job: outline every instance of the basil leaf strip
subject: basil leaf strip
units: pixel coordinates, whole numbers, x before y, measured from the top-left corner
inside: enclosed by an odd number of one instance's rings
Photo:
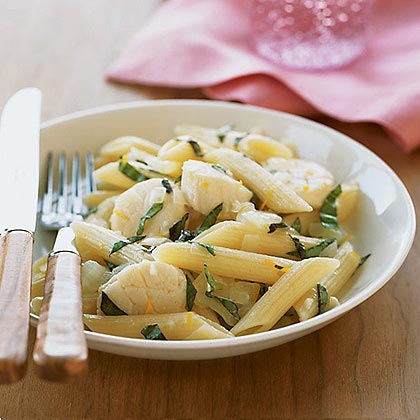
[[[268,233],[272,233],[276,231],[278,229],[282,228],[286,228],[290,227],[283,221],[279,223],[274,223],[269,225],[269,228]]]
[[[161,182],[166,191],[167,194],[169,194],[173,192],[173,189],[168,179],[164,178]]]
[[[371,253],[368,254],[363,257],[362,256],[358,265],[358,267],[362,266],[371,255]]]
[[[180,236],[178,237],[177,241],[184,242],[191,241],[197,236],[197,232],[190,230],[186,229],[182,229],[181,232]]]
[[[234,318],[235,320],[239,321],[241,318],[238,312],[238,307],[234,300],[220,296],[214,295],[211,293],[206,291],[205,294],[207,297],[217,299],[231,314]]]
[[[208,268],[207,264],[204,264],[204,272],[206,279],[208,286],[209,284],[210,290],[210,291],[219,290],[221,287],[216,281],[213,276],[210,272]]]
[[[143,335],[145,339],[150,340],[160,340],[167,341],[166,337],[164,335],[160,329],[159,325],[157,324],[146,325],[141,331],[142,336]]]
[[[101,297],[101,311],[106,315],[111,316],[128,315],[110,300],[112,299],[107,296],[105,292],[102,292]]]
[[[119,242],[114,243],[110,251],[109,256],[115,252],[130,244],[132,244],[145,238],[145,235],[138,235],[136,236],[130,237],[125,240],[117,241]]]
[[[212,256],[213,256],[217,255],[215,253],[214,246],[206,243],[202,243],[195,241],[191,241],[190,243],[199,245],[200,246],[207,250]]]
[[[335,238],[327,239],[312,247],[307,249],[303,245],[298,238],[289,235],[293,241],[296,248],[296,251],[289,252],[286,254],[299,257],[302,259],[310,258],[319,256],[319,254],[336,240]]]
[[[227,124],[217,129],[217,131],[216,135],[220,143],[223,143],[227,134],[233,129],[233,125]]]
[[[184,228],[187,220],[189,216],[189,213],[186,213],[182,218],[171,226],[169,230],[169,236],[172,241],[174,241],[178,240],[181,235]]]
[[[325,286],[324,286],[320,283],[318,283],[317,286],[318,306],[318,316],[324,310],[328,302],[329,297],[328,292]]]
[[[142,218],[141,218],[137,228],[136,235],[140,235],[143,233],[145,224],[146,221],[154,217],[158,212],[162,210],[163,206],[163,202],[157,202],[152,205],[152,206]]]
[[[227,170],[220,165],[218,164],[212,164],[211,167],[216,170],[224,174],[227,174]]]
[[[197,290],[194,285],[189,276],[186,272],[185,274],[186,278],[186,309],[187,311],[191,311],[193,307],[195,301],[196,293],[197,295]]]
[[[198,230],[198,234],[199,234],[208,229],[215,224],[218,216],[222,210],[223,208],[223,203],[221,203],[215,207],[206,217],[202,223]]]
[[[237,150],[238,148],[239,143],[244,139],[242,138],[244,138],[249,134],[245,134],[235,137],[233,144],[234,149]]]
[[[175,179],[174,183],[176,184],[181,183],[182,178],[182,174],[181,174]]]
[[[118,167],[119,171],[131,179],[135,181],[140,182],[149,179],[149,178],[144,175],[144,174],[140,172],[130,164],[128,162],[127,157],[128,156],[124,155],[119,158],[118,165]]]
[[[297,217],[293,223],[292,222],[291,228],[295,229],[298,233],[301,233],[301,221],[299,217]]]
[[[326,228],[336,230],[340,230],[338,223],[337,213],[336,202],[337,197],[343,192],[340,184],[335,189],[331,191],[324,201],[320,209],[320,220],[322,225]]]

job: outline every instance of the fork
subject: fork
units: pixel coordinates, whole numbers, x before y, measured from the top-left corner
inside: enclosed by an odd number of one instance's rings
[[[54,381],[66,382],[76,379],[85,373],[87,366],[87,348],[83,330],[81,288],[80,257],[72,243],[74,235],[69,225],[74,221],[81,220],[85,207],[83,203],[83,190],[87,193],[93,192],[95,188],[93,177],[93,153],[85,153],[85,176],[82,178],[82,167],[78,153],[73,153],[72,162],[70,192],[68,184],[67,157],[64,152],[60,154],[58,164],[58,174],[57,187],[54,189],[54,155],[50,152],[48,156],[46,190],[42,200],[40,224],[47,230],[59,230],[53,250],[48,257],[44,298],[41,308],[37,331],[37,337],[33,354],[33,358],[37,373],[41,378]]]

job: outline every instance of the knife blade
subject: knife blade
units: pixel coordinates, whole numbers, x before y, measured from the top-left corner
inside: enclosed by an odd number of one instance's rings
[[[53,381],[68,382],[75,380],[86,372],[87,364],[87,347],[83,327],[83,316],[81,296],[81,259],[73,243],[74,239],[74,231],[69,227],[59,229],[53,250],[48,258],[44,297],[40,312],[40,316],[37,331],[37,337],[33,353],[33,358],[37,374],[41,378]]]
[[[0,175],[3,197],[0,209],[0,229],[2,233],[0,241],[0,383],[12,383],[22,378],[26,371],[28,331],[29,327],[29,308],[33,243],[33,236],[36,222],[39,170],[39,148],[41,93],[37,88],[27,88],[19,91],[9,99],[4,108],[0,123]]]

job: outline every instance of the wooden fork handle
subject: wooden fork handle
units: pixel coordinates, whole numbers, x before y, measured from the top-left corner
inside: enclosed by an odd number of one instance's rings
[[[33,358],[38,376],[51,381],[69,382],[83,375],[87,368],[87,347],[83,327],[81,289],[81,263],[80,256],[70,251],[58,251],[50,255],[48,259],[44,298],[42,303],[37,331],[37,337],[33,354]]]
[[[27,362],[27,351],[29,320],[29,309],[33,242],[33,236],[31,232],[23,230],[11,230],[4,233],[0,239],[0,383],[6,384],[16,382],[25,375]]]

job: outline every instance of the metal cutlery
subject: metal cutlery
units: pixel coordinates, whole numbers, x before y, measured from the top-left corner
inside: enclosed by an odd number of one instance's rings
[[[59,230],[54,247],[48,258],[45,286],[45,291],[37,331],[37,337],[33,354],[33,358],[37,373],[41,378],[56,381],[72,381],[85,373],[87,366],[87,348],[83,330],[80,269],[81,263],[79,254],[73,244],[74,236],[73,231],[68,226],[71,222],[82,218],[83,204],[82,199],[83,193],[82,182],[85,186],[85,192],[91,192],[95,189],[92,177],[93,167],[93,157],[91,153],[86,154],[85,161],[85,170],[86,176],[82,179],[82,172],[78,153],[73,155],[72,164],[72,177],[70,194],[67,187],[67,161],[65,153],[60,154],[58,168],[58,179],[56,192],[54,188],[54,159],[51,152],[48,157],[48,164],[47,187],[43,198],[41,216],[41,223],[43,227],[52,230]]]
[[[27,88],[19,91],[9,99],[1,115],[0,130],[0,177],[3,197],[0,209],[0,229],[2,233],[0,241],[0,383],[12,383],[22,378],[26,372],[30,290],[32,266],[33,238],[36,223],[39,169],[39,147],[41,92],[35,88]]]

